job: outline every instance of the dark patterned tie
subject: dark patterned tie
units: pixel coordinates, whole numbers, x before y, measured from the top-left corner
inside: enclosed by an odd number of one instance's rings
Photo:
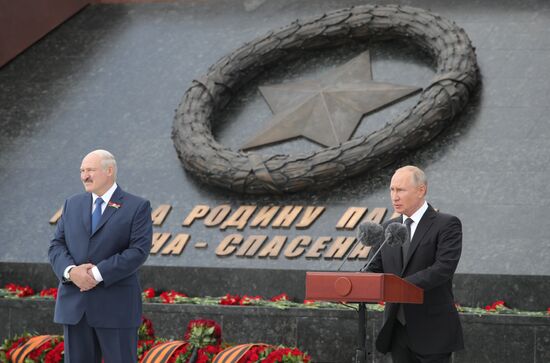
[[[102,214],[102,209],[101,207],[104,201],[101,197],[98,197],[95,202],[95,208],[93,213],[92,214],[92,226],[91,224],[92,229],[92,233],[94,233],[95,232],[101,218]]]
[[[405,223],[408,233],[408,240],[404,242],[402,246],[403,264],[404,265],[407,258],[408,253],[411,242],[411,225],[414,221],[410,218],[405,219]]]

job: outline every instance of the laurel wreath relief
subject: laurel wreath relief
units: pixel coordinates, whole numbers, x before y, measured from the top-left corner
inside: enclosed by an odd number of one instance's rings
[[[327,188],[353,175],[382,168],[396,160],[399,156],[428,142],[443,130],[464,107],[479,81],[479,73],[474,50],[465,31],[449,20],[422,9],[402,6],[372,6],[368,5],[337,10],[312,19],[298,20],[280,29],[247,43],[221,59],[211,67],[205,76],[193,82],[177,109],[172,131],[173,142],[183,166],[205,183],[243,193],[258,194],[292,192]],[[436,73],[428,86],[424,88],[417,103],[380,129],[368,135],[355,137],[339,146],[326,148],[306,154],[265,156],[254,152],[237,152],[223,146],[214,139],[210,127],[212,117],[226,105],[237,90],[268,67],[292,52],[302,49],[319,49],[350,38],[360,40],[379,40],[405,38],[428,53],[435,61]]]

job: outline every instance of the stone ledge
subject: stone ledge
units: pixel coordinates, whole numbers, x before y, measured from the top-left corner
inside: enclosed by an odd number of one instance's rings
[[[142,287],[154,287],[156,291],[173,290],[183,292],[190,296],[222,296],[228,293],[244,295],[258,295],[270,297],[284,292],[295,299],[300,300],[304,298],[305,290],[305,271],[301,270],[240,269],[236,268],[199,268],[167,266],[143,266],[140,271]],[[526,311],[545,311],[548,307],[547,293],[550,289],[550,276],[467,274],[456,274],[453,283],[456,301],[464,306],[484,306],[496,300],[504,300],[508,306]],[[0,287],[10,282],[21,284],[31,283],[35,290],[57,286],[58,282],[48,263],[0,262]],[[242,281],[248,281],[244,287]]]
[[[199,318],[215,319],[222,327],[224,340],[234,344],[255,341],[296,346],[312,355],[314,362],[350,362],[354,354],[357,328],[355,311],[334,309],[316,309],[300,308],[278,309],[265,307],[215,306],[145,303],[143,313],[153,321],[157,337],[180,338],[189,320]],[[550,361],[550,318],[513,315],[487,315],[461,314],[467,350],[455,353],[453,363],[478,363],[490,362],[513,363],[538,363]],[[22,300],[0,299],[0,318],[3,323],[0,329],[0,339],[27,331],[42,333],[62,333],[61,326],[53,323],[54,302],[50,300]],[[369,312],[368,321],[368,340],[374,352],[373,339],[381,323],[382,316],[381,312]],[[387,358],[375,352],[370,355],[369,362],[376,363],[390,362]]]

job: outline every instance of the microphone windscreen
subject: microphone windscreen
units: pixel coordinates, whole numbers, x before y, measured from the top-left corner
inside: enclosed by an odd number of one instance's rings
[[[388,240],[388,245],[392,246],[397,245],[401,245],[408,240],[408,232],[406,226],[400,223],[394,222],[386,227],[385,235],[385,239]]]
[[[383,240],[384,232],[383,228],[381,225],[371,221],[367,221],[360,224],[357,234],[357,240],[364,245],[369,246],[373,246],[377,244]]]

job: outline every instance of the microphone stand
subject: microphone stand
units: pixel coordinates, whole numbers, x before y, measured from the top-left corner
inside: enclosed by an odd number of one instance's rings
[[[367,327],[366,304],[363,302],[358,302],[358,324],[357,347],[355,352],[355,356],[354,363],[367,363],[368,345],[366,335]],[[338,273],[343,266],[351,252],[355,248],[350,248],[337,270]],[[366,267],[371,263],[373,258],[367,262]],[[364,267],[358,272],[363,272],[367,269]],[[382,245],[377,252],[381,249]]]
[[[368,348],[368,344],[366,336],[367,325],[366,306],[366,302],[359,302],[358,317],[358,334],[357,347],[355,357],[355,363],[366,363],[367,355],[369,351]]]
[[[358,346],[363,347],[364,351],[359,348],[356,351],[355,363],[366,363],[366,356],[368,351],[368,343],[366,338],[367,326],[367,322],[366,315],[367,317],[366,305],[364,302],[360,302],[358,311],[359,317],[358,322],[359,326],[358,337]],[[391,240],[393,241],[389,244],[395,243],[392,238],[385,238],[373,255],[365,265],[360,270],[360,272],[365,272],[384,246]]]
[[[386,243],[387,243],[389,239],[385,239],[383,242],[375,252],[374,254],[366,264],[361,268],[359,272],[365,272],[378,254]]]
[[[366,336],[367,328],[367,317],[366,302],[360,302],[358,312],[358,347],[356,350],[355,363],[366,363],[367,355],[369,351],[369,348]],[[380,245],[374,254],[360,270],[359,272],[365,272],[384,246],[391,240],[393,241],[390,244],[394,243],[393,238],[386,238]]]
[[[358,317],[358,339],[357,341],[358,347],[356,350],[355,363],[366,363],[367,356],[369,351],[369,348],[366,335],[367,329],[367,317],[366,302],[359,302]],[[385,239],[376,251],[374,255],[370,259],[358,272],[365,272],[368,268],[374,259],[388,241],[390,239]]]

